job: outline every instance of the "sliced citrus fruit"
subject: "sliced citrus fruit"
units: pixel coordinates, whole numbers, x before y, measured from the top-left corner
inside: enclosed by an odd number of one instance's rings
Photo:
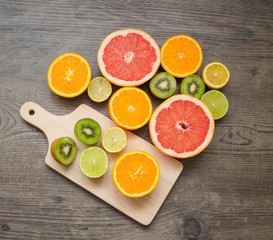
[[[137,129],[145,125],[149,120],[151,116],[152,112],[152,104],[150,99],[148,95],[142,90],[136,87],[125,87],[121,88],[113,94],[109,101],[109,113],[114,122],[121,127],[128,129],[133,130]]]
[[[108,158],[104,150],[98,147],[91,147],[86,149],[81,153],[79,161],[79,165],[82,172],[82,173],[91,178],[97,178],[102,176],[107,171],[108,167]]]
[[[120,192],[126,196],[134,198],[141,197],[150,193],[154,189],[157,184],[159,179],[160,171],[159,166],[157,162],[151,155],[147,153],[142,151],[135,150],[126,153],[120,156],[116,161],[113,167],[112,173],[112,177],[115,185]]]
[[[122,151],[126,145],[127,141],[126,136],[126,134],[122,128],[118,127],[110,127],[112,128],[108,128],[104,133],[102,139],[102,144],[105,150],[111,153],[114,153]]]
[[[49,86],[52,91],[58,95],[69,98],[75,97],[79,95],[84,92],[87,88],[90,82],[91,78],[91,69],[87,61],[81,56],[77,54],[73,53],[67,53],[60,56],[53,61],[49,68],[47,77]]]
[[[207,105],[211,112],[215,120],[217,120],[221,118],[226,115],[227,111],[228,111],[229,105],[228,101],[225,95],[221,92],[217,90],[211,90],[207,92],[202,96],[201,101],[202,101]]]
[[[196,155],[205,149],[212,139],[214,131],[214,119],[208,107],[200,100],[188,95],[179,94],[172,97],[163,102],[154,112],[150,121],[149,128],[152,141],[157,148],[165,154],[179,158],[188,158]]]
[[[163,45],[160,52],[161,64],[165,71],[172,75],[176,77],[183,78],[193,74],[198,71],[202,63],[203,59],[203,55],[202,50],[199,44],[196,40],[191,37],[184,35],[177,35],[179,36],[174,36],[168,39]]]
[[[93,79],[92,79],[88,87],[88,89],[87,91],[90,98],[92,100],[96,102],[102,102],[108,99],[112,92],[112,87],[110,82],[103,77],[97,77]]]
[[[122,86],[136,86],[142,84],[152,78],[158,69],[160,64],[160,50],[154,39],[148,33],[135,29],[125,29],[116,31],[108,35],[103,41],[98,51],[97,59],[100,70],[104,77],[115,85]]]
[[[203,68],[202,76],[203,80],[208,87],[212,89],[220,89],[224,87],[228,82],[230,78],[230,73],[226,66],[224,64],[217,62],[213,62],[205,66],[204,70]]]

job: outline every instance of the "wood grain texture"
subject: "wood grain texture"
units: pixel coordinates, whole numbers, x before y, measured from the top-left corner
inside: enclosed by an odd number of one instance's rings
[[[273,1],[226,1],[191,0],[181,1],[84,1],[0,0],[0,164],[0,239],[181,239],[185,240],[252,239],[273,239],[273,234],[273,107],[273,68]],[[40,131],[24,122],[19,115],[20,106],[27,101],[32,101],[41,105],[54,114],[64,115],[70,113],[81,104],[87,104],[108,117],[107,102],[100,104],[91,102],[86,93],[74,99],[64,99],[52,93],[47,85],[46,76],[49,65],[58,56],[67,52],[76,52],[86,58],[91,65],[93,77],[101,75],[96,60],[97,51],[103,38],[113,31],[124,28],[137,28],[145,31],[155,38],[160,47],[169,37],[180,34],[187,34],[197,39],[203,49],[204,59],[198,75],[207,63],[218,61],[224,63],[230,70],[231,80],[223,90],[229,101],[230,106],[228,114],[221,120],[217,121],[213,140],[206,150],[192,159],[183,160],[184,170],[151,225],[147,227],[142,226],[45,166],[44,161],[48,146],[46,138]],[[133,132],[151,143],[147,126]],[[156,99],[150,94],[147,83],[140,87],[150,95],[154,108],[160,104],[161,100]],[[182,79],[177,79],[178,83],[177,94]],[[113,92],[119,88],[113,86]]]
[[[183,169],[183,165],[175,159],[165,155],[154,146],[140,137],[125,129],[127,139],[127,143],[125,147],[121,152],[112,154],[106,152],[109,162],[108,169],[104,175],[97,179],[91,179],[82,174],[79,165],[80,154],[89,146],[82,143],[74,136],[74,125],[81,119],[91,117],[96,120],[101,127],[102,133],[111,127],[117,126],[113,121],[89,106],[82,104],[71,113],[63,116],[54,115],[45,109],[33,102],[26,102],[20,109],[20,115],[25,121],[43,131],[47,138],[48,142],[48,151],[45,159],[45,163],[54,170],[84,189],[93,194],[133,219],[144,225],[149,225],[152,221],[172,188]],[[115,161],[124,153],[135,150],[146,151],[157,160],[160,170],[160,178],[156,187],[148,196],[137,198],[129,198],[121,194],[117,189],[112,179],[112,171]],[[77,153],[73,162],[68,166],[64,166],[53,159],[50,149],[54,140],[65,136],[70,137],[75,141],[77,148]],[[103,149],[101,139],[94,145]]]

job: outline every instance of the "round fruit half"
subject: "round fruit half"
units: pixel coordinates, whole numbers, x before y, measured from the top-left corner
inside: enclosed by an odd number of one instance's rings
[[[154,189],[158,182],[160,174],[159,166],[157,162],[151,155],[147,153],[142,151],[135,150],[126,153],[120,156],[116,161],[113,167],[112,173],[112,177],[115,185],[120,192],[126,196],[134,198],[144,196],[150,193]]]
[[[100,70],[104,77],[115,85],[122,86],[137,86],[144,83],[153,77],[158,69],[160,64],[160,50],[154,39],[148,34],[140,30],[132,29],[125,29],[116,31],[108,35],[103,41],[98,51],[97,59]]]
[[[86,59],[79,55],[74,53],[67,53],[60,56],[53,61],[49,68],[47,77],[49,86],[52,91],[58,95],[64,97],[70,98],[75,97],[83,93],[87,88],[90,82],[91,78],[91,69],[89,64]]]
[[[183,78],[191,75],[197,72],[201,65],[203,60],[203,55],[201,47],[197,41],[191,37],[184,35],[177,35],[179,36],[174,36],[168,39],[163,45],[161,49],[161,54],[160,58],[161,60],[161,64],[165,71],[176,77]]]
[[[188,95],[179,94],[172,97],[163,102],[154,112],[150,121],[149,128],[152,141],[157,148],[165,154],[178,158],[187,158],[195,156],[206,148],[212,139],[214,131],[214,119],[208,107],[200,100]]]

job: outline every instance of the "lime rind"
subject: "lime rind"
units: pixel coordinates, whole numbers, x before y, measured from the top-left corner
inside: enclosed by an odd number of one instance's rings
[[[91,147],[86,149],[81,153],[79,162],[79,166],[82,173],[88,177],[93,178],[98,178],[105,174],[108,168],[108,159],[107,155],[104,150],[98,147]]]
[[[228,111],[229,105],[228,101],[225,95],[221,92],[217,90],[211,90],[207,92],[206,92],[201,99],[207,106],[210,110],[213,116],[214,120],[216,120],[220,119],[225,116]]]

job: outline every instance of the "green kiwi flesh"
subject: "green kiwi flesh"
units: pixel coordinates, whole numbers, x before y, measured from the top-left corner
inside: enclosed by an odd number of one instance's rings
[[[83,143],[89,145],[94,144],[98,142],[101,136],[101,128],[99,124],[95,121],[93,119],[85,118],[86,119],[82,119],[77,122],[74,127],[74,133],[78,140]]]
[[[65,165],[67,165],[71,164],[74,160],[77,152],[77,148],[76,144],[73,139],[72,139],[69,137],[62,137],[53,141],[53,142],[51,145],[51,154],[52,156],[56,161]]]
[[[154,96],[159,98],[161,99],[165,99],[171,96],[175,93],[176,89],[176,80],[173,76],[168,73],[164,72],[160,72],[162,73],[159,73],[152,78],[149,85],[151,91]]]
[[[184,94],[190,95],[196,98],[200,99],[204,93],[205,89],[205,85],[203,81],[199,76],[195,75],[191,75],[183,79],[181,85],[181,93]]]

